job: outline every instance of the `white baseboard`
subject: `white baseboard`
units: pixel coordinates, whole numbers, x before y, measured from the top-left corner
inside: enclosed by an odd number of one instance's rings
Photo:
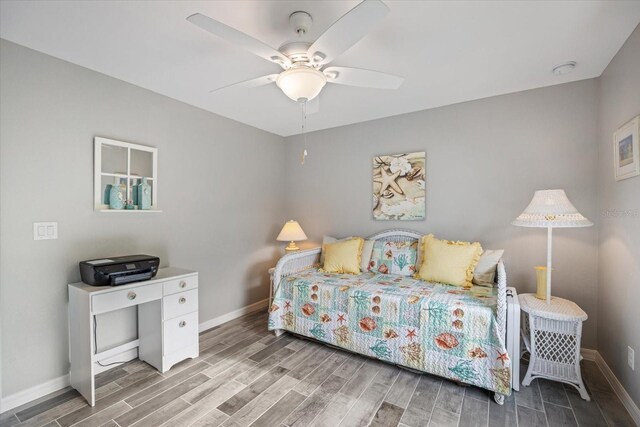
[[[616,394],[632,417],[637,425],[640,426],[640,410],[621,383],[619,381],[604,359],[602,357],[599,352],[596,351],[596,355],[595,362],[613,389]]]
[[[597,354],[598,354],[597,350],[585,348],[581,348],[581,354],[584,360],[591,361],[596,361]]]
[[[19,392],[0,399],[0,413],[3,413],[66,387],[70,385],[69,374],[62,376]],[[235,319],[244,315],[267,307],[269,299],[265,299],[212,319],[200,323],[199,328],[199,333],[206,330]],[[125,352],[113,356],[102,362],[106,363],[117,360],[130,360],[137,357],[137,349],[130,349]],[[96,372],[101,372],[117,366],[101,367],[96,368]]]
[[[0,413],[2,413],[20,406],[27,403],[64,388],[70,385],[69,375],[67,374],[57,378],[5,397],[0,400]]]
[[[265,299],[241,308],[234,311],[214,318],[200,323],[199,328],[199,333],[204,331],[242,316],[247,314],[268,307],[268,299]]]

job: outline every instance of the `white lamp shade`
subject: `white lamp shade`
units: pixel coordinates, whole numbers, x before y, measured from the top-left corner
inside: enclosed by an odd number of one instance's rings
[[[569,200],[563,190],[559,189],[555,190],[542,190],[536,191],[530,203],[524,211],[512,224],[517,226],[546,228],[548,227],[559,228],[585,227],[594,225],[589,220],[579,213]]]
[[[326,83],[326,76],[321,72],[315,69],[306,67],[301,67],[297,68],[292,68],[279,74],[276,80],[277,86],[291,99],[298,102],[310,101],[318,95]]]
[[[300,226],[297,221],[291,220],[286,222],[282,229],[277,238],[278,241],[299,241],[308,240],[306,235]]]

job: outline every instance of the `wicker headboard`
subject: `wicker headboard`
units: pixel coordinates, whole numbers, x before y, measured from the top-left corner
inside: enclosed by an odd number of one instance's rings
[[[396,229],[392,229],[380,232],[378,232],[366,238],[369,240],[380,240],[386,242],[413,242],[418,240],[424,235],[410,230]]]

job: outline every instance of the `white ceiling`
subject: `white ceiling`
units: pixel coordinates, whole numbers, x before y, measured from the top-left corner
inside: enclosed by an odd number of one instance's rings
[[[467,2],[386,0],[390,10],[384,23],[331,64],[371,69],[405,76],[405,82],[399,90],[393,91],[358,88],[328,84],[320,95],[320,113],[309,116],[307,129],[317,130],[497,95],[599,76],[640,20],[640,1],[559,1]],[[279,67],[201,30],[184,19],[198,11],[276,47],[295,38],[288,25],[288,17],[293,11],[304,10],[313,16],[314,24],[307,38],[312,41],[341,16],[356,5],[358,1],[2,1],[0,5],[0,37],[238,121],[284,136],[300,133],[300,108],[273,85],[251,89],[229,89],[210,94],[211,89],[278,71]],[[569,60],[578,62],[576,71],[558,78],[550,72],[553,66]]]

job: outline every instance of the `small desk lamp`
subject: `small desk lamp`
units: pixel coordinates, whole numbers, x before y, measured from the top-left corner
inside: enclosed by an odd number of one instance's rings
[[[558,189],[556,190],[544,190],[536,191],[532,200],[525,210],[512,224],[517,226],[528,227],[547,228],[548,239],[547,244],[547,272],[546,302],[550,305],[551,299],[552,244],[552,228],[567,228],[592,226],[594,224],[579,213],[569,200],[563,190]]]
[[[295,242],[300,241],[307,240],[307,237],[297,221],[291,220],[286,222],[282,229],[277,238],[278,241],[286,241],[290,242],[285,249],[286,252],[291,252],[299,250],[299,248]]]

